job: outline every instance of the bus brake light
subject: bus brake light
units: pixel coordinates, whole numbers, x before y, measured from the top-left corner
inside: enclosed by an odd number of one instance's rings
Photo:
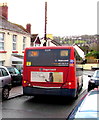
[[[23,83],[27,83],[27,81],[23,81]]]
[[[71,82],[67,82],[61,87],[63,88],[67,88],[71,86],[73,84]]]
[[[68,85],[71,85],[71,82],[68,82]]]
[[[32,86],[31,85],[28,81],[24,80],[23,83],[28,86]]]

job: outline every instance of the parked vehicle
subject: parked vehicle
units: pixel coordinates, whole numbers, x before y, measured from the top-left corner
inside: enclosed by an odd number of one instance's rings
[[[12,80],[12,86],[21,85],[22,85],[22,76],[18,69],[17,69],[14,67],[8,67],[7,65],[7,68],[10,74],[11,74]]]
[[[92,90],[94,88],[99,86],[99,70],[96,70],[93,75],[94,76],[88,75],[89,78],[90,76],[90,79],[88,83],[88,91]]]
[[[99,89],[97,90],[91,90],[80,102],[73,110],[70,114],[68,118],[66,119],[69,120],[75,120],[73,119],[78,120],[88,120],[86,119],[91,120],[99,120],[99,107],[98,103],[99,93]]]
[[[2,100],[8,99],[9,95],[9,91],[11,90],[11,76],[9,72],[6,67],[0,66],[0,98],[4,99]]]

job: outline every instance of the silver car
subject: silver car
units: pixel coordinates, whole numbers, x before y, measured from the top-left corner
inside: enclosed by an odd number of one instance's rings
[[[88,91],[92,90],[93,89],[98,87],[99,85],[99,70],[96,70],[92,76],[90,75],[87,76],[91,78],[90,79],[88,83]]]
[[[3,101],[4,100],[8,99],[9,95],[9,91],[11,90],[11,76],[9,72],[6,67],[2,66],[0,66],[0,97]]]
[[[69,116],[67,120],[99,120],[99,101],[98,103],[99,99],[99,88],[95,88],[95,89],[90,91],[85,97],[86,98],[81,99],[80,103],[76,106]]]

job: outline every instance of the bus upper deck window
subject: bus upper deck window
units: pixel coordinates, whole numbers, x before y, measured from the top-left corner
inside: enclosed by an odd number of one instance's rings
[[[61,50],[60,52],[60,56],[68,56],[68,50]]]
[[[29,51],[29,57],[36,57],[40,54],[39,53],[38,51]]]

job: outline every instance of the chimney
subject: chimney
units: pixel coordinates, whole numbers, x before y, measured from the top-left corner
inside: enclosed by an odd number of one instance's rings
[[[27,24],[26,26],[26,30],[30,33],[31,33],[31,24]]]
[[[6,19],[8,20],[8,8],[7,3],[1,3],[0,6],[0,16],[2,16]]]

